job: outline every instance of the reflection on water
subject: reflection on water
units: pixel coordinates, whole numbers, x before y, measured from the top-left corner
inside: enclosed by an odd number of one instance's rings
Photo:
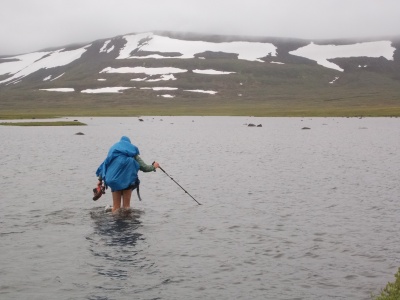
[[[93,232],[85,237],[89,242],[89,251],[97,258],[101,258],[104,260],[95,266],[98,274],[113,278],[126,279],[128,276],[127,268],[136,266],[137,261],[136,256],[141,251],[136,248],[136,244],[144,240],[143,234],[138,232],[141,226],[140,217],[143,212],[139,210],[120,211],[117,215],[110,212],[104,212],[104,208],[97,208],[92,210],[90,214],[93,222]]]

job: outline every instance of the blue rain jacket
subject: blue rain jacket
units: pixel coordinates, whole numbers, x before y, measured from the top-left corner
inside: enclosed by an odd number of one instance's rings
[[[110,149],[106,158],[96,171],[96,175],[102,178],[106,186],[110,187],[112,191],[117,191],[127,189],[133,184],[134,184],[138,178],[139,164],[134,158],[135,156],[140,154],[138,148],[132,144],[129,138],[125,136],[123,136],[120,141],[113,145]]]

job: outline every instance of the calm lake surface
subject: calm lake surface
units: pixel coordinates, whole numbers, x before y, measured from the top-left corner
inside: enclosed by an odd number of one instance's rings
[[[282,118],[220,117],[145,117],[143,122],[133,118],[77,118],[89,126],[77,127],[0,127],[0,299],[292,299],[371,299],[371,293],[377,294],[394,276],[400,266],[400,118]],[[132,194],[133,213],[128,216],[114,216],[104,212],[104,207],[112,202],[110,190],[95,203],[92,199],[92,190],[96,184],[95,170],[105,157],[110,146],[119,140],[122,135],[127,135],[139,148],[144,162],[159,161],[164,170],[200,202],[200,206],[162,172],[140,173],[142,203]],[[263,127],[246,127],[249,122]]]

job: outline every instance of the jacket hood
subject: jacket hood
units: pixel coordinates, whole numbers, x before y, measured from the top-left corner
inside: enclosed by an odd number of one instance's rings
[[[126,136],[122,136],[120,141],[124,141],[130,143],[131,143],[131,140]]]

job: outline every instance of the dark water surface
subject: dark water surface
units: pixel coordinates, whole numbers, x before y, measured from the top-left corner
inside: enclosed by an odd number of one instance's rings
[[[320,299],[368,299],[390,281],[400,265],[400,171],[400,119],[382,118],[306,118],[182,117],[145,117],[142,123],[136,118],[79,118],[87,127],[0,127],[0,299]],[[133,212],[128,215],[114,216],[104,212],[104,206],[112,203],[109,190],[98,202],[92,201],[92,188],[96,185],[95,171],[109,149],[122,135],[127,135],[140,149],[142,158],[148,163],[157,160],[167,172],[204,205],[199,206],[162,172],[140,174],[142,202],[132,195]],[[246,127],[246,123],[263,124],[258,128]]]

